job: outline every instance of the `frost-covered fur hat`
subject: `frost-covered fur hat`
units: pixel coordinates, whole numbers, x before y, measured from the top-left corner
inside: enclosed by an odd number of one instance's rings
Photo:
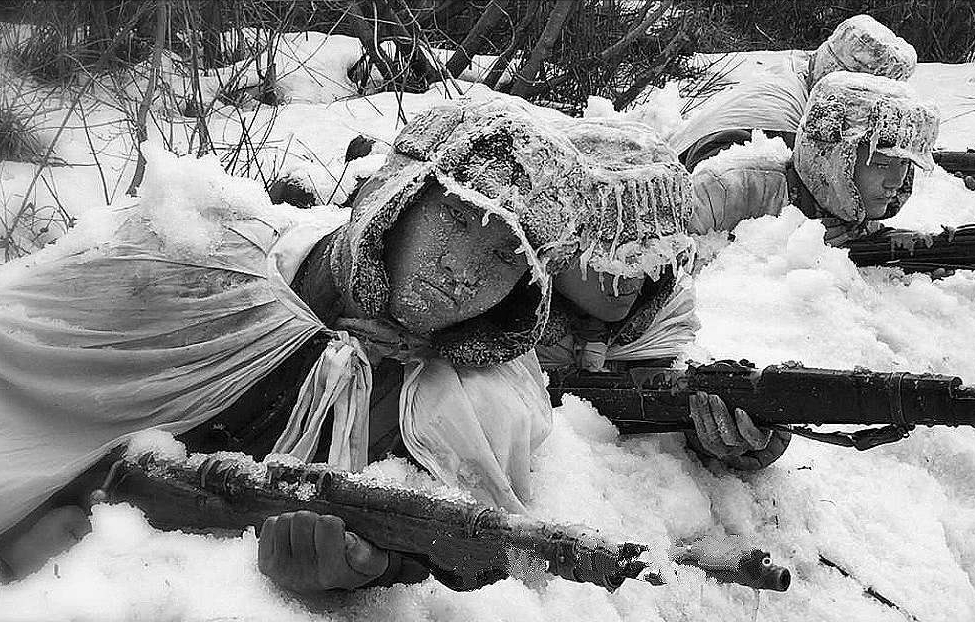
[[[939,114],[933,104],[920,101],[913,89],[902,82],[867,74],[842,71],[825,76],[812,90],[796,136],[793,159],[798,175],[821,207],[834,216],[846,221],[861,222],[866,218],[866,210],[853,179],[858,145],[868,143],[871,156],[877,152],[893,157],[905,158],[928,171],[934,166],[931,152],[938,134]],[[910,167],[905,181],[884,218],[895,214],[910,195],[914,176]]]
[[[839,24],[830,36],[818,48],[809,61],[809,82],[812,86],[829,73],[836,71],[862,72],[898,80],[906,80],[915,72],[917,57],[914,47],[870,16],[862,14],[851,17]]]
[[[350,296],[368,317],[384,316],[388,302],[388,278],[383,261],[383,236],[428,183],[437,182],[446,190],[490,214],[499,216],[512,230],[529,265],[529,273],[497,307],[480,316],[434,333],[430,341],[440,354],[460,366],[487,366],[510,360],[534,347],[549,315],[551,274],[564,264],[578,247],[570,233],[576,228],[575,217],[580,208],[580,197],[592,184],[578,151],[561,133],[523,108],[502,100],[457,104],[433,108],[416,116],[394,140],[394,150],[383,167],[363,186],[354,204],[349,233],[351,255]]]
[[[693,261],[694,242],[686,233],[691,210],[690,176],[671,147],[652,129],[640,123],[621,119],[573,119],[564,125],[565,134],[580,151],[593,178],[594,190],[584,198],[577,231],[581,254],[577,260],[601,273],[630,277],[645,274],[650,277],[626,318],[607,327],[608,332],[604,337],[607,343],[628,343],[644,334],[674,291],[680,268]],[[571,306],[557,297],[562,304],[554,304],[552,325],[543,338],[546,344],[554,344],[564,336],[573,322]]]
[[[569,139],[581,152],[594,184],[593,190],[584,196],[577,233],[581,252],[580,260],[601,273],[630,277],[646,274],[655,280],[664,268],[686,263],[693,252],[693,242],[686,232],[691,207],[689,174],[679,162],[673,149],[650,128],[638,122],[614,119],[588,119],[568,121],[563,128]]]

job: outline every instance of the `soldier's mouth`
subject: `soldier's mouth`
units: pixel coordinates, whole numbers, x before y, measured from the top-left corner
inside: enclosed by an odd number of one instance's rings
[[[427,279],[421,278],[418,280],[420,284],[425,285],[428,289],[432,290],[447,301],[453,306],[457,306],[458,302],[452,292],[451,292],[444,286]]]

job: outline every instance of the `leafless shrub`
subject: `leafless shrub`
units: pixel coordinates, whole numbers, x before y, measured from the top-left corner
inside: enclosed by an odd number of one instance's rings
[[[0,161],[26,162],[35,163],[40,161],[44,152],[44,147],[30,116],[19,102],[19,97],[5,90],[0,90]]]
[[[688,9],[697,15],[696,24],[701,31],[700,52],[741,51],[759,49],[810,49],[818,46],[842,20],[860,13],[869,14],[915,46],[920,61],[953,63],[966,61],[975,46],[971,33],[975,30],[975,5],[969,0],[788,0],[776,3],[776,10],[756,10],[756,2],[747,0],[685,0]]]

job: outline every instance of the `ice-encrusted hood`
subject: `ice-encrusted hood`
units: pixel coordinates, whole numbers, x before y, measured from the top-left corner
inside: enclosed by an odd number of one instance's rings
[[[446,191],[503,220],[521,242],[520,250],[530,266],[528,273],[500,305],[477,317],[433,334],[430,342],[441,355],[460,366],[488,366],[515,358],[533,348],[549,315],[551,276],[578,248],[572,236],[582,193],[591,183],[577,149],[558,131],[520,106],[501,100],[478,103],[460,103],[432,108],[417,115],[398,135],[386,164],[363,186],[355,202],[348,232],[351,252],[349,292],[353,301],[367,317],[385,316],[388,302],[388,277],[383,261],[383,238],[413,199],[431,182],[439,183]]]
[[[652,129],[640,123],[619,119],[585,119],[566,122],[563,128],[566,136],[580,151],[593,183],[592,190],[583,196],[576,233],[581,254],[579,259],[601,273],[630,277],[645,274],[656,279],[664,268],[685,264],[693,251],[693,241],[687,234],[687,225],[690,214],[690,191],[689,174],[679,162],[673,149]]]
[[[577,260],[604,274],[629,277],[645,274],[649,279],[626,319],[607,326],[606,342],[610,344],[627,344],[639,338],[656,319],[659,311],[674,294],[676,282],[687,265],[693,261],[694,243],[686,231],[691,211],[690,177],[671,147],[652,129],[640,123],[619,119],[587,119],[567,121],[564,126],[565,134],[580,151],[595,183],[593,190],[584,200],[584,207],[579,216],[580,225],[577,231],[581,253]],[[572,321],[567,318],[574,313],[559,296],[558,318],[545,340],[550,343],[560,338]]]
[[[869,15],[861,14],[849,18],[840,23],[809,59],[808,85],[813,86],[826,75],[836,71],[861,72],[905,81],[914,73],[917,63],[917,55],[913,46]]]
[[[841,71],[826,76],[813,88],[798,130],[794,150],[794,165],[799,177],[822,208],[828,213],[845,221],[860,222],[866,219],[866,210],[854,182],[854,169],[858,147],[862,142],[869,145],[871,155],[876,152],[893,157],[906,158],[927,171],[934,167],[931,151],[938,135],[939,113],[932,103],[921,101],[913,89],[906,84],[892,79],[860,73]],[[893,217],[910,195],[913,183],[913,171],[909,168],[905,181],[883,218]]]

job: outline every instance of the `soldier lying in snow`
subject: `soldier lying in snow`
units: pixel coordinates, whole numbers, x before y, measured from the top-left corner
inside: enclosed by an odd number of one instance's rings
[[[563,246],[577,201],[561,195],[560,181],[584,175],[577,152],[568,141],[518,110],[494,103],[465,107],[450,106],[421,113],[395,140],[395,153],[359,194],[350,224],[337,227],[311,216],[295,222],[271,206],[209,223],[212,241],[202,253],[179,252],[153,231],[145,206],[128,209],[113,234],[92,250],[3,271],[6,306],[0,312],[0,457],[0,555],[13,578],[30,573],[89,529],[77,477],[134,432],[155,427],[182,434],[191,451],[240,450],[260,457],[272,450],[354,471],[390,451],[406,453],[437,477],[470,490],[478,499],[521,513],[528,495],[529,454],[549,431],[551,407],[533,349],[549,313],[550,269],[564,265]],[[418,578],[415,569],[348,533],[337,519],[301,514],[272,518],[261,536],[261,569],[285,586],[305,591]]]
[[[691,208],[688,176],[671,149],[647,127],[626,121],[584,120],[567,125],[566,134],[581,151],[602,184],[585,198],[587,207],[579,213],[588,220],[580,227],[580,249],[567,268],[555,276],[551,317],[536,352],[544,369],[581,369],[596,372],[614,364],[676,358],[695,337],[699,324],[694,311],[694,291],[686,268],[692,261],[693,243],[685,231]],[[784,452],[790,440],[789,433],[757,429],[745,411],[730,413],[719,397],[702,393],[690,399],[689,409],[696,431],[687,434],[690,447],[700,454],[718,458],[733,468],[751,470],[766,467]]]
[[[737,85],[713,97],[679,127],[669,141],[689,170],[693,171],[700,162],[735,144],[744,144],[750,140],[752,130],[760,129],[769,137],[781,137],[789,148],[793,148],[796,133],[811,90],[824,76],[836,71],[860,72],[905,81],[915,72],[917,58],[914,47],[868,15],[857,15],[843,21],[815,52],[794,51],[784,65],[770,67],[764,75]]]
[[[807,217],[821,220],[826,229],[826,243],[837,246],[881,230],[879,221],[896,215],[910,195],[913,185],[913,166],[928,170],[934,167],[931,152],[938,133],[939,115],[933,104],[919,100],[913,89],[901,82],[860,73],[835,72],[822,79],[812,91],[791,153],[779,140],[759,136],[745,146],[735,146],[701,163],[691,176],[695,207],[688,229],[693,233],[733,229],[741,220],[777,213],[788,203],[797,206]]]
[[[273,208],[229,213],[209,223],[211,241],[201,253],[174,246],[154,231],[146,208],[125,209],[113,234],[92,250],[37,261],[27,269],[0,271],[9,304],[0,314],[0,345],[13,355],[0,361],[0,451],[5,466],[0,479],[0,556],[15,579],[32,571],[89,530],[83,498],[101,479],[92,469],[102,456],[136,432],[153,427],[180,433],[191,451],[244,451],[260,458],[271,450],[354,470],[390,452],[408,455],[441,480],[469,489],[479,499],[521,513],[527,500],[529,454],[548,433],[551,409],[533,349],[549,313],[551,273],[562,269],[581,246],[578,224],[595,222],[578,213],[590,205],[584,198],[607,186],[567,138],[517,109],[491,103],[438,108],[419,115],[396,139],[394,154],[358,194],[350,224],[337,227],[311,216],[295,222]],[[270,518],[260,534],[259,568],[284,587],[306,592],[421,579],[425,573],[403,557],[380,550],[349,532],[337,518],[303,512]]]

